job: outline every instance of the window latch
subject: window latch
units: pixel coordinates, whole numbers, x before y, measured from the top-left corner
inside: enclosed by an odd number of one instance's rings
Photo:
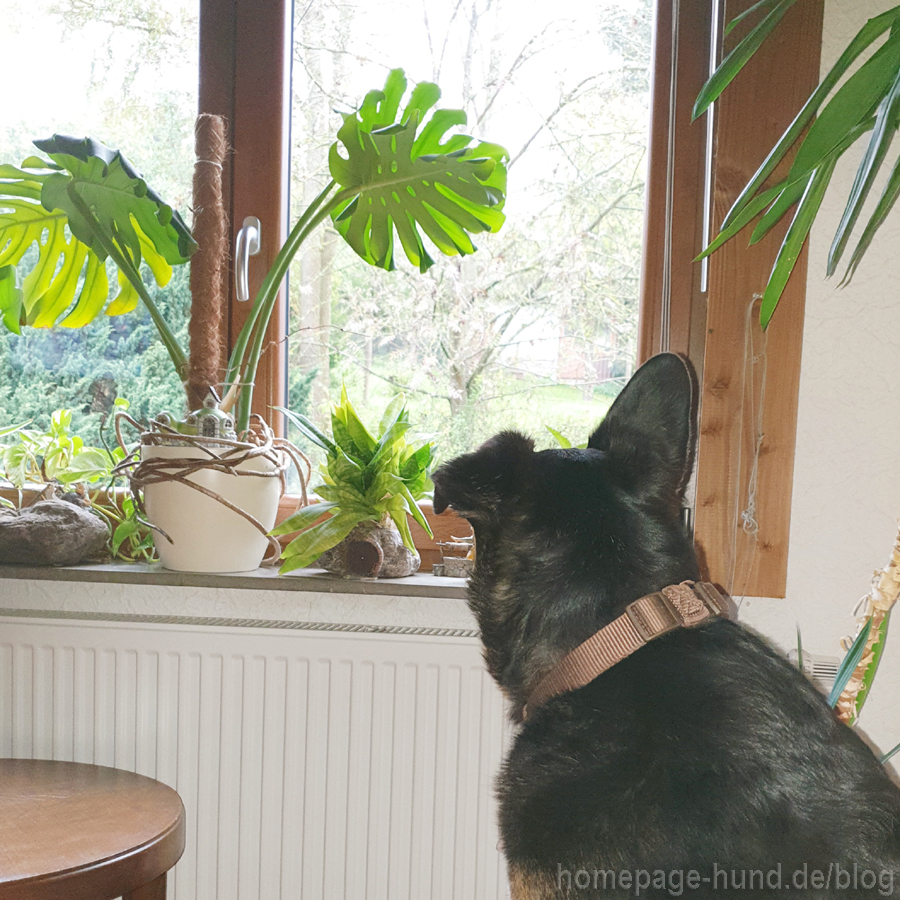
[[[235,257],[235,280],[237,299],[240,303],[250,300],[249,281],[249,257],[257,255],[260,251],[261,237],[261,228],[259,218],[251,216],[244,218],[243,225],[236,236]]]

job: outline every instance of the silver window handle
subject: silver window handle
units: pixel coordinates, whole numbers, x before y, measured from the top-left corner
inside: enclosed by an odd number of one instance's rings
[[[261,229],[260,222],[257,217],[249,216],[244,219],[243,224],[236,237],[235,258],[235,281],[237,298],[238,302],[247,302],[250,298],[248,270],[249,272],[249,257],[257,255],[260,251],[261,237]]]

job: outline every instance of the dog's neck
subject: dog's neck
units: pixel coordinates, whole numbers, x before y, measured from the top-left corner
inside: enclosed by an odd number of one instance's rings
[[[513,719],[520,722],[520,712],[539,683],[572,650],[623,613],[628,605],[642,596],[659,590],[666,585],[699,578],[695,564],[674,569],[672,574],[624,588],[615,596],[598,596],[596,590],[569,588],[566,594],[567,612],[562,618],[554,605],[536,597],[531,604],[523,602],[526,592],[513,583],[504,591],[497,591],[496,580],[490,594],[494,602],[484,609],[473,601],[472,607],[480,626],[487,667],[509,702]],[[476,570],[475,578],[490,576],[482,565],[481,573]]]
[[[667,585],[700,578],[691,542],[677,520],[633,514],[625,508],[614,513],[592,543],[546,543],[546,534],[536,541],[528,527],[504,529],[498,540],[491,529],[474,522],[478,550],[475,569],[469,585],[469,604],[479,623],[488,670],[515,709],[521,709],[541,679],[569,652],[624,612],[628,604]],[[632,524],[630,546],[642,547],[640,554],[622,556],[625,548],[618,536],[623,516],[656,534],[635,533],[636,525]],[[611,570],[618,571],[615,580],[608,578]]]
[[[735,609],[730,597],[710,583],[686,581],[664,587],[659,591],[643,596],[629,605],[623,614],[599,630],[569,653],[543,677],[531,693],[520,714],[523,721],[552,698],[582,688],[648,643],[678,628],[692,628],[718,618],[735,618]]]

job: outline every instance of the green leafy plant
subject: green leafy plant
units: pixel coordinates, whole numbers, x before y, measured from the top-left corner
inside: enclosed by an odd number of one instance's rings
[[[840,665],[828,698],[829,705],[834,708],[844,689],[857,668],[865,650],[872,622],[867,621],[851,645]]]
[[[54,485],[75,489],[86,505],[107,522],[110,528],[109,548],[112,556],[124,560],[153,559],[152,531],[140,521],[132,499],[123,492],[116,491],[124,479],[115,474],[114,469],[125,457],[125,452],[118,445],[111,449],[86,446],[81,438],[71,432],[72,413],[62,408],[52,414],[49,428],[45,431],[27,428],[28,423],[0,428],[0,437],[13,438],[11,442],[0,445],[0,477],[21,493],[28,486],[44,487]],[[115,404],[121,408],[127,408],[127,401],[119,397]],[[5,507],[16,505],[3,498]]]
[[[122,493],[119,503],[92,503],[92,508],[108,520],[111,530],[109,545],[110,553],[114,558],[130,561],[149,561],[155,559],[153,533],[140,518],[132,496]]]
[[[570,449],[574,446],[570,440],[566,435],[550,426],[545,424],[545,427],[554,439],[560,448],[565,449]],[[575,446],[580,449],[583,449],[587,447],[587,443],[586,441]]]
[[[0,448],[4,476],[17,490],[29,483],[37,484],[55,481],[64,482],[70,468],[84,451],[82,438],[69,433],[72,417],[71,411],[62,409],[52,413],[49,429],[42,432],[23,425],[2,430],[16,438],[14,442]]]
[[[326,461],[320,470],[322,483],[314,490],[323,501],[301,509],[273,530],[274,536],[301,532],[283,551],[282,573],[307,566],[346,537],[358,524],[368,521],[380,522],[387,516],[394,522],[406,547],[415,550],[407,519],[409,513],[430,537],[432,532],[416,501],[431,487],[429,474],[435,448],[430,440],[409,441],[407,435],[411,427],[403,394],[398,395],[387,405],[375,436],[365,427],[342,388],[341,402],[333,408],[331,419],[333,440],[329,438],[306,417],[281,409],[305,437],[326,453]]]
[[[900,123],[900,5],[869,20],[845,49],[739,195],[723,221],[718,235],[699,258],[708,256],[758,218],[749,243],[758,242],[793,209],[792,216],[764,292],[760,316],[763,327],[767,327],[825,196],[837,160],[864,135],[871,133],[828,255],[827,275],[836,272]],[[743,21],[759,14],[760,20],[723,60],[697,97],[693,113],[695,120],[716,100],[773,31],[796,0],[762,0],[729,23],[726,33]],[[842,283],[849,282],[873,239],[900,194],[900,161],[895,163],[881,194],[848,261]],[[769,177],[793,146],[798,146],[788,174],[772,186]],[[838,89],[834,90],[852,65],[886,34],[886,40]]]
[[[507,153],[502,147],[449,131],[467,121],[463,110],[433,109],[441,93],[435,84],[419,82],[400,113],[408,82],[400,69],[390,71],[383,89],[370,91],[357,111],[346,114],[329,153],[331,180],[298,219],[262,283],[228,361],[224,390],[226,397],[237,396],[235,420],[239,433],[249,426],[253,383],[279,288],[296,253],[310,233],[327,218],[362,259],[375,266],[393,270],[395,233],[408,259],[423,272],[434,262],[426,250],[423,234],[445,255],[474,253],[470,234],[498,231],[504,222]],[[146,288],[140,271],[143,262],[161,287],[169,281],[172,266],[186,263],[197,247],[181,218],[152,191],[123,154],[89,138],[82,140],[58,135],[36,144],[50,159],[29,157],[20,166],[0,165],[0,316],[8,330],[19,332],[21,325],[79,327],[99,316],[126,313],[143,300],[182,382],[187,377],[188,359]],[[110,303],[105,261],[109,258],[117,265],[119,290]],[[20,288],[17,284],[15,266],[32,258],[26,252],[37,244],[38,254]]]

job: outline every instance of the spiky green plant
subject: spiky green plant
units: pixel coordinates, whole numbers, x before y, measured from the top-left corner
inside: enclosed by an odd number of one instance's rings
[[[867,21],[811,95],[740,194],[721,224],[719,234],[698,259],[709,255],[758,218],[749,243],[760,241],[783,218],[791,213],[791,222],[783,239],[764,292],[760,315],[762,327],[767,327],[817,215],[838,159],[867,133],[871,132],[828,256],[827,275],[832,275],[837,269],[900,124],[900,6],[896,6]],[[723,60],[697,97],[693,114],[695,119],[705,112],[743,68],[797,0],[761,0],[729,23],[726,33],[749,18],[761,16],[756,24]],[[876,205],[851,254],[842,283],[850,280],[877,232],[900,196],[900,161],[895,161]],[[769,177],[795,145],[797,149],[788,174],[774,185],[769,185]],[[884,37],[883,43],[838,87],[847,71]]]
[[[411,427],[403,394],[398,394],[386,407],[375,436],[363,424],[342,388],[340,403],[333,408],[331,419],[333,440],[329,438],[306,417],[281,409],[306,438],[326,453],[326,461],[319,470],[323,483],[314,489],[323,502],[305,507],[284,521],[271,534],[280,535],[301,532],[283,551],[282,573],[309,566],[326,551],[334,547],[363,521],[379,522],[387,515],[394,522],[406,547],[415,550],[407,519],[409,513],[430,537],[432,532],[416,501],[431,487],[430,470],[435,446],[430,440],[408,441],[407,435]]]

